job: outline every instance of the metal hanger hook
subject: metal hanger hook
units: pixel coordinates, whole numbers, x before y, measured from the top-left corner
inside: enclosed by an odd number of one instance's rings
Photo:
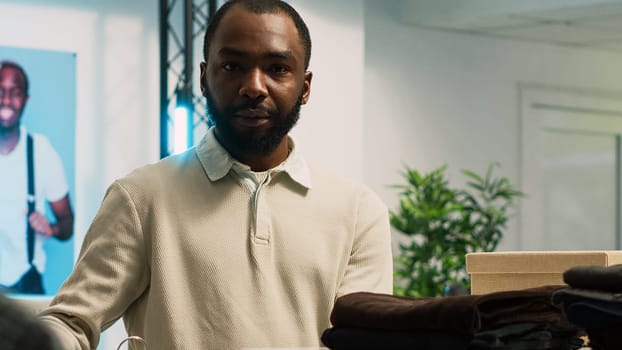
[[[143,346],[144,349],[147,350],[147,342],[142,338],[138,336],[128,336],[127,338],[123,339],[117,348],[117,350],[120,350],[123,344],[130,341],[136,341],[140,342]]]

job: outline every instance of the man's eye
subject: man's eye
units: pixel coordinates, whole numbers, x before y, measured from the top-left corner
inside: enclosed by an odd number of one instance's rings
[[[270,71],[273,73],[281,74],[286,73],[289,71],[288,67],[284,65],[273,65],[270,67]]]
[[[21,98],[25,97],[25,93],[22,89],[16,88],[11,88],[13,89],[9,89],[8,91],[4,89],[0,89],[0,97],[2,97],[6,94],[8,94],[9,97],[13,99],[16,98]]]
[[[20,89],[11,89],[9,95],[12,98],[23,98],[25,95],[24,91]]]
[[[238,70],[241,68],[240,65],[239,65],[235,63],[224,63],[223,65],[222,63],[222,68],[226,71],[233,71]]]

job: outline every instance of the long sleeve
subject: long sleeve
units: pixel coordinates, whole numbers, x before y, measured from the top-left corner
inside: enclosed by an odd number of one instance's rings
[[[364,188],[359,198],[355,224],[355,232],[352,250],[349,258],[344,277],[339,286],[337,297],[353,292],[364,291],[372,291],[380,293],[392,293],[393,273],[390,226],[387,207],[371,190]]]
[[[148,266],[143,231],[136,207],[125,188],[118,181],[108,189],[100,209],[87,234],[74,270],[72,274],[60,289],[50,306],[41,313],[41,317],[65,349],[88,349],[95,348],[99,341],[100,332],[108,327],[124,314],[129,305],[135,301],[145,290],[148,285],[150,273]]]

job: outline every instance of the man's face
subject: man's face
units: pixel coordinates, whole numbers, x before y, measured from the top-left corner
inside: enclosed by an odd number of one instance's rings
[[[0,70],[0,129],[12,129],[19,126],[20,119],[25,105],[28,99],[25,89],[25,79],[21,73],[17,69],[10,67],[6,67]]]
[[[304,49],[293,21],[287,15],[278,13],[257,14],[247,11],[241,6],[235,6],[223,17],[215,33],[209,49],[207,62],[201,64],[201,87],[207,99],[208,110],[215,124],[217,136],[231,151],[246,154],[266,155],[274,151],[297,121],[301,105],[306,103],[309,97],[312,73],[304,70]]]

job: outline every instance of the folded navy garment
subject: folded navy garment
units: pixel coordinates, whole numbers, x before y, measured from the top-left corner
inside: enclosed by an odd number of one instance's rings
[[[557,304],[562,305],[568,320],[572,323],[586,329],[598,329],[609,328],[613,326],[620,326],[622,329],[622,300],[617,299],[620,294],[615,294],[600,292],[595,293],[591,291],[568,288],[553,293],[552,301]]]
[[[594,329],[609,328],[615,326],[622,328],[622,304],[616,303],[593,300],[587,300],[583,301],[578,301],[568,304],[565,308],[568,320],[577,325],[587,329]]]
[[[498,292],[481,295],[455,296],[432,298],[413,298],[366,292],[351,293],[338,298],[331,314],[331,322],[336,327],[364,328],[394,330],[440,330],[457,335],[472,336],[476,333],[509,324],[529,322],[565,325],[565,320],[560,309],[551,303],[551,294],[565,286],[547,286],[522,290]]]
[[[549,324],[537,323],[519,323],[505,326],[476,334],[469,345],[468,350],[491,350],[495,349],[514,350],[538,350],[542,349],[571,350],[579,349],[583,345],[583,341],[578,336],[578,331],[575,329],[559,329]]]
[[[470,338],[458,336],[437,331],[399,331],[375,329],[347,328],[336,327],[325,330],[322,334],[321,339],[325,346],[332,350],[376,350],[380,349],[395,350],[437,350],[441,349],[462,350],[466,350],[469,342]]]
[[[564,272],[563,277],[565,282],[573,288],[590,289],[616,293],[622,293],[622,265],[613,265],[611,266],[578,266],[571,268]]]
[[[590,346],[592,350],[618,350],[622,349],[622,334],[620,331],[622,328],[622,294],[572,288],[567,288],[556,291],[553,295],[552,301],[557,304],[563,306],[567,319],[572,323],[585,329],[590,340]]]

